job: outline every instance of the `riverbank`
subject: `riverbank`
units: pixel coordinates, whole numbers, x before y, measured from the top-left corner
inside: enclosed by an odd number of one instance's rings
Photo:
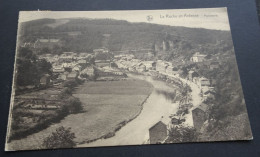
[[[167,96],[159,93],[156,91],[173,92],[177,89],[169,86],[163,81],[154,80],[149,76],[138,75],[132,74],[128,74],[129,78],[140,79],[146,81],[152,84],[154,88],[153,92],[151,94],[148,98],[143,105],[143,109],[139,115],[115,133],[115,136],[105,139],[103,138],[93,142],[89,143],[81,144],[77,145],[77,147],[85,147],[106,146],[129,145],[137,145],[144,144],[149,138],[149,128],[159,121],[161,120],[170,122],[169,116],[174,113],[178,110],[178,104],[167,98]]]
[[[27,150],[40,149],[42,144],[43,140],[47,137],[58,128],[62,126],[67,128],[70,127],[72,132],[75,133],[76,138],[75,141],[77,143],[83,143],[94,140],[114,132],[138,115],[142,109],[142,105],[145,101],[153,89],[151,85],[143,81],[135,80],[125,80],[124,82],[112,81],[102,82],[104,81],[94,82],[86,82],[73,91],[73,96],[79,98],[82,103],[83,110],[84,111],[76,114],[70,114],[63,119],[58,123],[51,124],[48,128],[45,129],[19,140],[14,140],[8,143],[10,149],[15,150]]]
[[[189,127],[193,127],[192,110],[199,106],[202,102],[201,90],[197,84],[193,83],[193,82],[186,79],[181,78],[181,77],[169,74],[164,73],[164,75],[180,80],[182,83],[188,85],[190,87],[191,91],[189,94],[191,98],[191,100],[189,100],[189,103],[193,106],[188,109],[188,113],[183,116],[182,118],[185,119],[184,125],[188,126]],[[181,105],[183,104],[178,104]],[[179,103],[181,103],[180,101]]]
[[[79,145],[93,142],[101,139],[105,139],[110,138],[116,135],[114,134],[128,123],[135,119],[141,112],[143,108],[143,105],[149,97],[151,95],[147,95],[146,99],[139,105],[141,105],[141,109],[134,116],[127,120],[125,120],[121,122],[114,127],[114,130],[111,131],[100,137],[95,138],[90,140],[87,140],[77,143]]]
[[[106,81],[88,82],[84,84],[81,88],[76,91],[73,95],[81,100],[81,102],[87,106],[88,110],[88,115],[85,119],[84,126],[89,126],[87,131],[84,135],[78,134],[76,140],[77,143],[80,144],[92,142],[98,139],[105,138],[109,138],[115,135],[115,132],[139,115],[143,108],[144,103],[150,95],[153,89],[152,85],[144,81],[136,79],[129,79],[122,81]]]

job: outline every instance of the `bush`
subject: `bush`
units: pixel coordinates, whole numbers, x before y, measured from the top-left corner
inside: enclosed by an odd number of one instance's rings
[[[189,142],[194,142],[198,139],[198,135],[195,129],[191,127],[177,126],[178,127],[174,127],[169,130],[169,139],[168,137],[167,142],[172,143]]]
[[[59,96],[61,99],[68,97],[68,96],[72,95],[72,89],[68,87],[65,87],[61,92]]]
[[[62,126],[58,128],[57,128],[55,132],[52,132],[52,134],[46,138],[44,139],[43,144],[42,143],[43,148],[49,149],[62,148],[71,148],[77,145],[76,144],[73,140],[75,138],[76,138],[74,133],[71,132],[71,128],[66,129]]]
[[[66,100],[66,101],[64,105],[62,107],[60,111],[61,112],[64,114],[71,113],[76,113],[82,110],[82,105],[79,99],[78,98],[70,97]]]
[[[63,86],[65,87],[72,88],[76,87],[78,84],[75,80],[71,80],[64,82]]]

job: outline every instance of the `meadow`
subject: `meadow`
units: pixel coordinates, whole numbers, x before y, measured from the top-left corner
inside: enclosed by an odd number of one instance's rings
[[[140,80],[125,80],[123,81],[108,81],[86,82],[76,88],[73,93],[73,96],[79,98],[82,104],[83,110],[82,112],[74,114],[70,114],[60,121],[61,122],[51,124],[48,128],[45,129],[19,140],[14,140],[9,143],[9,148],[17,150],[30,149],[36,149],[40,148],[42,143],[43,139],[47,137],[59,127],[62,126],[66,128],[71,127],[71,131],[74,132],[76,137],[75,142],[79,144],[90,142],[100,138],[108,138],[114,135],[115,132],[125,125],[130,121],[139,115],[142,110],[142,105],[146,100],[149,96],[153,89],[152,85],[144,81]]]

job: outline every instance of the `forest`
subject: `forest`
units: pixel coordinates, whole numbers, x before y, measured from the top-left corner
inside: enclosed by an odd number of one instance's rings
[[[37,39],[60,39],[60,45],[55,45],[55,49],[51,49],[50,52],[55,53],[57,50],[62,51],[85,52],[92,52],[93,49],[99,48],[104,46],[111,51],[139,50],[144,49],[155,49],[155,45],[160,48],[163,41],[169,41],[173,43],[171,50],[175,53],[184,53],[188,50],[198,50],[203,49],[200,47],[206,47],[209,49],[220,41],[231,41],[230,31],[211,30],[199,28],[193,28],[170,26],[146,23],[131,23],[123,20],[103,19],[72,18],[69,19],[41,19],[21,23],[20,34],[21,34],[20,38],[21,44],[28,42],[34,43]],[[106,45],[103,44],[104,34],[109,34],[110,36]],[[78,34],[74,36],[68,34],[77,32]],[[171,57],[173,53],[172,52],[168,54]],[[141,50],[140,53],[144,53]]]

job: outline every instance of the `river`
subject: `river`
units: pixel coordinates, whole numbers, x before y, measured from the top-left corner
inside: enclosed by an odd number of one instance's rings
[[[166,124],[170,121],[169,116],[177,111],[179,105],[175,103],[168,97],[159,93],[173,93],[176,89],[170,86],[169,86],[163,81],[154,80],[149,76],[129,74],[130,79],[131,78],[144,80],[152,84],[154,88],[151,94],[143,105],[143,108],[140,114],[134,119],[128,123],[118,131],[117,131],[113,137],[105,139],[100,139],[94,142],[77,145],[77,147],[87,147],[102,146],[125,145],[133,145],[146,144],[149,138],[149,134],[148,129],[160,120]],[[19,140],[14,140],[8,144],[11,150],[37,149],[42,142],[45,137],[49,136],[50,132],[51,132],[60,126],[71,126],[73,131],[81,132],[80,133],[85,135],[85,131],[77,124],[85,122],[84,113],[79,114],[73,114],[69,115],[63,119],[60,123],[53,124],[49,127],[37,133],[31,135],[23,139]],[[184,79],[176,78],[181,80],[183,83],[187,83],[191,87],[192,91],[192,102],[195,107],[200,104],[201,100],[199,95],[200,91],[197,85]],[[191,126],[193,125],[191,113],[185,116],[186,120],[186,124]]]
[[[170,119],[169,116],[177,111],[179,105],[166,98],[163,94],[160,94],[156,91],[174,92],[175,88],[168,86],[164,81],[153,80],[150,76],[138,75],[128,74],[129,77],[132,78],[144,80],[151,83],[154,87],[154,89],[150,96],[147,100],[143,105],[143,109],[138,117],[128,123],[118,131],[116,133],[113,137],[106,139],[100,139],[96,141],[89,143],[78,145],[78,147],[87,147],[102,146],[125,145],[138,145],[147,143],[149,136],[149,131],[148,133],[149,128],[155,124],[160,120],[166,124],[169,123]]]

